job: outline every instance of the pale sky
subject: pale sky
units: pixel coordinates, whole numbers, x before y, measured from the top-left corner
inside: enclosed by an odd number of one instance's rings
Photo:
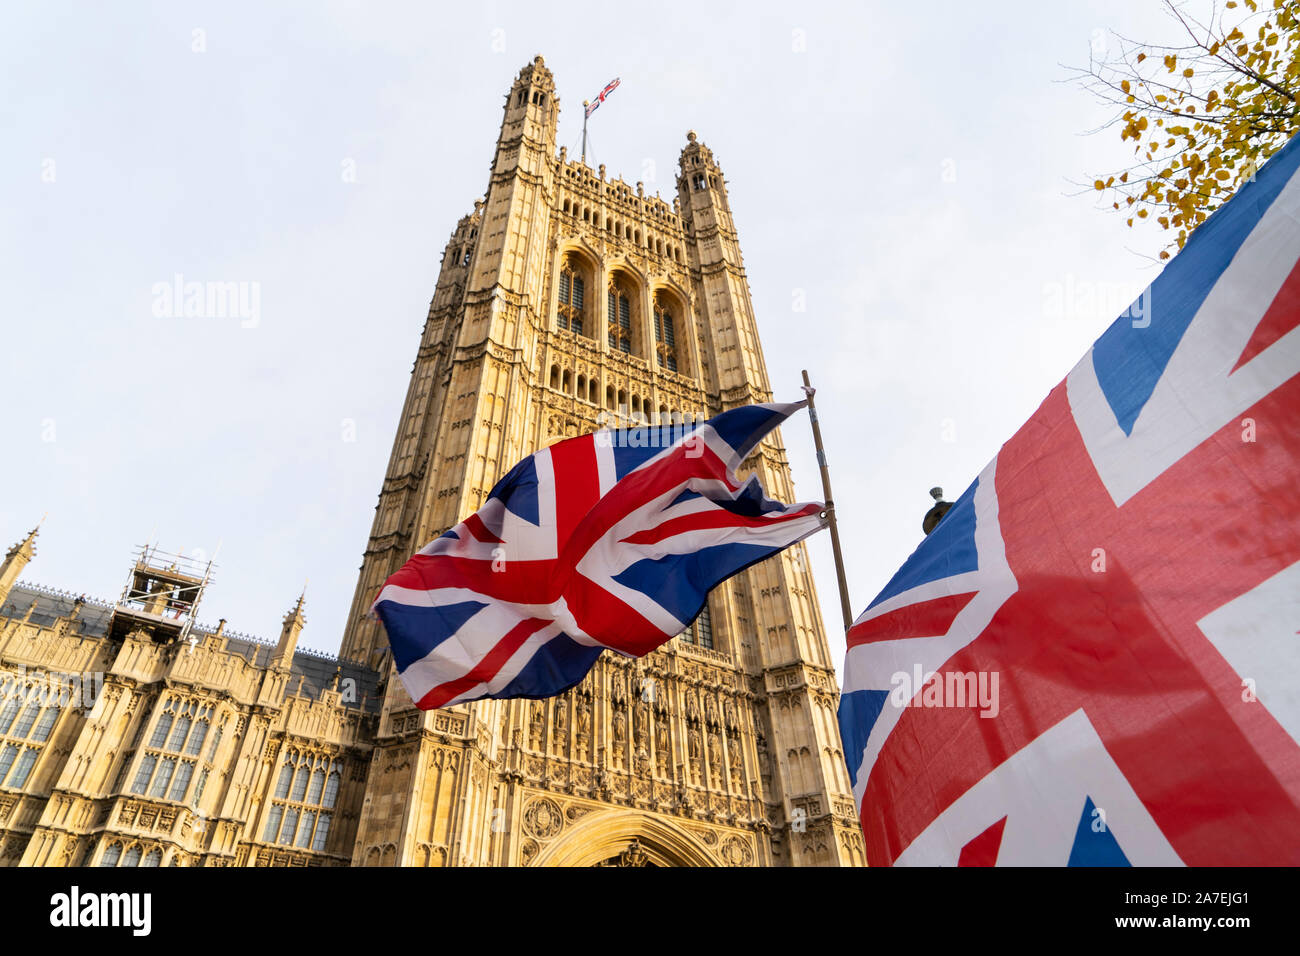
[[[0,13],[0,287],[4,294],[4,412],[0,416],[0,548],[7,548],[49,511],[26,580],[112,600],[121,590],[134,548],[150,536],[166,549],[221,553],[199,619],[270,638],[308,578],[305,646],[336,652],[443,248],[456,222],[485,190],[505,94],[519,69],[540,52],[555,75],[561,101],[560,142],[577,155],[583,101],[617,75],[623,83],[592,120],[589,162],[672,200],[676,159],[690,128],[712,149],[725,174],[776,399],[797,400],[802,367],[813,376],[836,491],[855,615],[869,602],[918,543],[932,485],[953,501],[1155,272],[1149,258],[1165,243],[1155,231],[1135,232],[1076,187],[1131,155],[1114,130],[1085,135],[1109,117],[1068,75],[1111,30],[1160,41],[1176,35],[1154,0],[1031,0],[1027,2],[654,4],[206,3],[6,5]],[[257,283],[258,319],[157,317],[153,289],[180,274],[187,281]],[[844,646],[828,537],[809,541],[833,659],[842,662]],[[805,417],[783,429],[800,499],[822,497]]]

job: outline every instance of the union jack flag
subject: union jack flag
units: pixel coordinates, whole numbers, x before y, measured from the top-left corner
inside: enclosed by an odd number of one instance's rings
[[[620,78],[615,78],[599,93],[596,99],[589,102],[586,107],[584,118],[588,118],[603,103],[607,96],[613,92],[618,87],[620,82]]]
[[[839,722],[870,864],[879,865],[1243,865],[1300,864],[1300,427],[1300,142],[1291,142],[1201,227],[1132,308],[1115,322],[962,495],[850,629]]]
[[[822,503],[783,504],[766,498],[756,476],[741,483],[734,472],[766,434],[806,403],[744,406],[702,422],[605,430],[559,442],[521,461],[495,486],[480,510],[426,546],[386,581],[373,607],[387,631],[397,669],[411,698],[424,710],[481,698],[549,697],[579,683],[605,648],[627,656],[642,656],[686,629],[702,609],[709,590],[724,579],[819,530],[824,524]]]

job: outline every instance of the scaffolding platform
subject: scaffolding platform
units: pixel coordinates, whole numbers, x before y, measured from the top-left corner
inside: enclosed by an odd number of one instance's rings
[[[120,640],[133,631],[144,630],[158,643],[172,643],[186,640],[195,621],[198,605],[211,576],[214,565],[212,561],[164,551],[155,546],[145,545],[139,549],[122,594],[113,608],[109,631],[110,638]]]

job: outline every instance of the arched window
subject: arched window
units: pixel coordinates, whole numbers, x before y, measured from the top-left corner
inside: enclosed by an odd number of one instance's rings
[[[615,391],[612,385],[607,387],[606,392],[606,407],[611,410],[615,410],[616,406]]]
[[[333,808],[336,800],[340,783],[340,776],[337,769],[329,774],[323,798],[321,805],[328,809]]]
[[[145,857],[141,865],[144,867],[157,867],[161,866],[162,853],[160,849],[154,848]]]
[[[17,696],[13,696],[6,699],[3,708],[0,708],[0,734],[6,733],[13,721],[21,705],[21,698]]]
[[[60,712],[59,704],[54,704],[43,711],[32,732],[31,739],[37,742],[47,741],[54,724]]]
[[[127,851],[120,864],[123,867],[138,867],[139,865],[142,853],[141,847],[137,844],[130,847]]]
[[[598,385],[594,378],[589,383],[588,401],[593,404],[598,404],[599,395],[598,392]]]
[[[631,299],[625,287],[616,279],[611,278],[608,290],[608,340],[610,348],[630,354],[632,341],[631,326]]]
[[[287,755],[277,785],[275,793],[275,798],[282,799],[287,797],[292,780],[294,771],[294,763],[292,755]]]
[[[150,746],[159,748],[163,747],[171,728],[174,716],[169,710],[160,715],[153,735],[150,741]]]
[[[302,801],[306,794],[311,772],[310,764],[305,761],[298,771],[293,786],[291,799],[295,801]]]
[[[657,356],[659,365],[673,371],[678,371],[674,319],[667,302],[656,295],[654,306],[654,324]]]
[[[263,837],[263,841],[269,843],[275,842],[279,831],[284,808],[278,805],[273,804],[268,814],[267,822]]]
[[[562,391],[566,394],[571,393],[572,387],[572,372],[567,369],[563,371],[562,384]]]
[[[586,387],[587,383],[586,376],[580,373],[577,378],[577,389],[576,393],[578,398],[582,399],[586,399]]]
[[[0,782],[4,782],[3,781],[18,754],[19,749],[18,745],[11,743],[7,743],[0,751]]]
[[[100,867],[116,867],[121,856],[122,850],[122,844],[114,842],[107,848],[100,862]]]
[[[141,761],[132,789],[133,793],[143,795],[146,791],[156,765],[157,757],[152,754],[146,754]]]
[[[585,283],[583,277],[574,270],[572,260],[567,256],[562,263],[559,280],[559,287],[557,325],[562,329],[568,329],[581,334],[584,330]]]
[[[318,766],[313,775],[307,801],[313,804],[319,804],[321,797],[325,780],[325,772],[323,768]]]
[[[558,390],[560,386],[560,371],[558,365],[552,365],[550,373],[550,387],[555,390]]]
[[[279,843],[286,845],[292,845],[296,833],[299,814],[299,809],[290,807],[286,809],[283,827],[282,828]]]
[[[165,757],[161,762],[149,795],[153,797],[162,797],[166,794],[167,788],[171,781],[172,776],[175,770],[176,762],[175,758]]]
[[[11,736],[19,738],[26,738],[34,723],[41,708],[40,701],[34,699],[25,708],[11,732]]]
[[[316,830],[312,845],[313,851],[324,851],[329,831],[331,820],[331,814],[322,812]]]
[[[38,755],[38,751],[30,748],[24,748],[7,783],[8,787],[19,788],[24,786]]]
[[[705,648],[713,649],[714,643],[709,605],[706,603],[695,620],[689,628],[680,635],[681,641]]]
[[[196,756],[200,753],[209,728],[209,722],[206,720],[200,720],[194,727],[190,735],[184,752],[188,755]]]
[[[188,735],[191,724],[191,718],[186,714],[182,714],[177,720],[169,742],[166,749],[176,752],[180,751]]]
[[[194,762],[182,761],[177,769],[168,799],[175,801],[183,800],[194,769]]]
[[[299,829],[298,837],[296,847],[304,849],[309,847],[316,816],[316,811],[306,810],[303,814],[302,823]]]

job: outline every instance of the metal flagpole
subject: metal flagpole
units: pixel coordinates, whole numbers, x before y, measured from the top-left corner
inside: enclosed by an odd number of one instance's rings
[[[583,100],[584,114],[584,120],[582,138],[581,157],[581,161],[585,166],[585,159],[587,140],[587,125],[589,114],[589,101]]]
[[[821,476],[825,501],[826,511],[838,581],[838,585],[845,631],[852,626],[853,616],[844,566],[826,455],[823,446],[819,423],[814,400],[815,390],[810,383],[808,372],[803,370],[803,389],[807,397],[808,409]]]

